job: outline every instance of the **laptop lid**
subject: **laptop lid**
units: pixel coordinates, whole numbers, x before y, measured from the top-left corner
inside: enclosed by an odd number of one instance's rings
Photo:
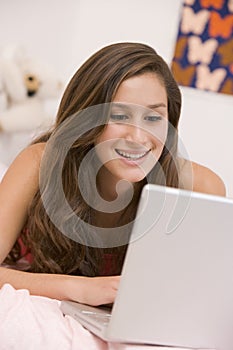
[[[104,333],[104,338],[112,341],[153,344],[182,347],[232,350],[233,338],[233,200],[225,198],[154,185],[146,185],[143,190],[132,232],[131,239],[123,267],[122,276],[116,300],[113,306],[112,314],[110,322]]]

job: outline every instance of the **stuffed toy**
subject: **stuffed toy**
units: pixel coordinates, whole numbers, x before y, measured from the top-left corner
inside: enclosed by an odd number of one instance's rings
[[[12,45],[4,48],[0,54],[0,130],[3,132],[20,132],[18,131],[40,130],[49,127],[53,122],[55,116],[49,114],[46,108],[46,100],[51,99],[58,98],[61,94],[63,88],[63,84],[61,80],[58,76],[50,67],[43,63],[28,55],[24,47],[16,45]]]

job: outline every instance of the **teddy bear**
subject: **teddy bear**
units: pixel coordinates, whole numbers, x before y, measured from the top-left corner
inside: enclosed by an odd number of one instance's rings
[[[46,128],[52,124],[55,117],[50,115],[46,109],[46,100],[56,98],[61,94],[63,86],[62,80],[58,76],[58,75],[52,68],[29,55],[24,47],[19,45],[9,45],[0,52],[0,130],[3,132],[15,132],[42,129]]]

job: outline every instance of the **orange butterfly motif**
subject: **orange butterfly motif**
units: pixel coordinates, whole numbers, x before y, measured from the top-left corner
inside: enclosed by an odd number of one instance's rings
[[[212,11],[210,15],[209,26],[209,34],[211,37],[215,37],[220,36],[223,38],[229,38],[231,35],[233,28],[233,13],[232,15],[228,15],[223,18],[217,12],[213,11]]]
[[[206,8],[211,7],[211,6],[217,9],[221,9],[222,8],[224,4],[224,0],[200,0],[201,7]]]
[[[230,79],[230,78],[226,80],[222,87],[220,91],[222,93],[229,94],[233,94],[233,79]]]
[[[191,86],[195,73],[195,67],[193,66],[189,66],[184,68],[180,66],[181,65],[177,62],[173,61],[172,64],[171,69],[176,80],[178,84],[186,86]]]
[[[221,64],[222,65],[226,66],[227,65],[233,65],[233,38],[230,40],[224,41],[224,43],[220,44],[217,50],[217,54],[219,55],[219,60]]]
[[[180,59],[183,57],[184,53],[185,50],[187,46],[188,38],[186,36],[182,36],[177,40],[174,54],[174,58],[179,60]]]

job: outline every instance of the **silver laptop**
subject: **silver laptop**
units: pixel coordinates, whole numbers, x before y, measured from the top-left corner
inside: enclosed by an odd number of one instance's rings
[[[70,315],[76,319],[88,329],[105,340],[117,342],[152,344],[179,347],[208,349],[233,350],[233,200],[225,198],[154,185],[146,185],[143,189],[124,264],[119,288],[116,299],[111,312],[106,308],[95,308],[74,302],[62,301],[61,308],[64,314]]]

